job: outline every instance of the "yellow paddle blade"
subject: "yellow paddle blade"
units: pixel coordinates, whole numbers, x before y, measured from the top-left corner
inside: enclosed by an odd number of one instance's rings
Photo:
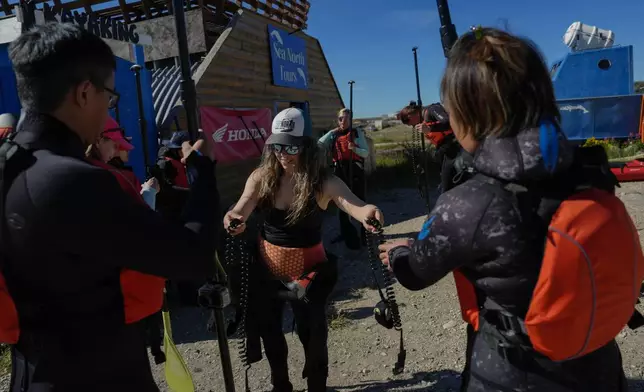
[[[164,348],[166,357],[165,370],[166,381],[170,389],[175,392],[194,392],[195,390],[192,377],[181,355],[175,345],[172,339],[171,324],[170,316],[168,311],[162,311],[164,330]]]

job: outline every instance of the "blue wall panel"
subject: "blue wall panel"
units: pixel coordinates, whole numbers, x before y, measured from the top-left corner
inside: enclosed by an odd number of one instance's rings
[[[639,135],[639,129],[642,95],[630,95],[627,96],[578,99],[572,100],[562,100],[558,101],[562,118],[562,129],[570,140],[583,140],[593,137],[600,139],[613,138],[632,138]]]
[[[560,65],[553,79],[557,99],[568,99],[588,97],[597,97],[634,94],[633,65],[633,46],[624,46],[598,50],[590,50],[568,54]],[[601,69],[599,65],[601,60],[607,60],[611,66],[606,69]]]

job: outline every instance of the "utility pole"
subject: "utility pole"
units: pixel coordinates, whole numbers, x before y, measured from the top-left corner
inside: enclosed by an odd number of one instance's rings
[[[429,211],[429,186],[427,158],[425,140],[425,136],[421,133],[420,137],[421,141],[421,155],[420,162],[422,166],[422,174],[424,177],[424,194],[426,207],[427,207]],[[414,60],[416,82],[417,92],[417,104],[420,108],[420,114],[419,112],[421,123],[423,120],[423,111],[419,78],[418,61],[417,53],[418,47],[414,47],[412,48]],[[416,132],[414,129],[412,132]]]
[[[349,139],[353,142],[356,140],[352,137],[353,135],[353,86],[356,82],[352,80],[348,82],[350,89],[350,103],[349,108],[350,112],[349,129],[350,134]],[[351,153],[350,157],[349,174],[349,187],[353,192],[353,156]]]
[[[193,142],[197,140],[198,127],[197,114],[196,89],[191,73],[190,55],[188,46],[186,24],[183,0],[172,0],[173,12],[175,19],[175,25],[176,29],[179,53],[179,59],[181,74],[181,98],[186,114],[188,131]]]

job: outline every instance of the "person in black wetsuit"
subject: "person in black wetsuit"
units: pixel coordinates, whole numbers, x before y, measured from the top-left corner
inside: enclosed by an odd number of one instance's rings
[[[288,350],[282,327],[282,311],[285,299],[290,300],[300,340],[304,348],[306,361],[303,373],[310,392],[326,391],[328,368],[326,304],[337,278],[337,270],[331,255],[327,255],[322,244],[322,228],[323,212],[332,200],[342,210],[364,225],[366,230],[376,230],[366,222],[373,218],[383,223],[382,213],[376,206],[367,204],[354,195],[338,177],[328,174],[317,141],[305,135],[305,120],[302,112],[295,108],[288,108],[277,115],[273,121],[272,134],[267,140],[261,165],[250,176],[240,199],[224,218],[224,225],[232,235],[239,235],[246,227],[244,223],[257,206],[263,219],[258,243],[261,277],[252,284],[248,317],[258,319],[258,327],[272,374],[273,391],[288,392],[294,390],[289,379],[287,361]],[[248,356],[251,363],[261,359],[260,353]],[[232,229],[231,222],[236,219],[243,223]]]

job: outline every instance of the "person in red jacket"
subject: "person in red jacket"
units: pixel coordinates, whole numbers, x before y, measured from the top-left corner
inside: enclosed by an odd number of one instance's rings
[[[120,151],[131,151],[134,147],[125,135],[124,131],[113,118],[108,117],[106,122],[105,129],[98,141],[88,147],[86,155],[88,161],[111,172],[117,180],[123,191],[130,195],[133,199],[154,209],[154,198],[159,188],[156,178],[151,178],[142,186],[132,171],[116,167],[108,163],[120,154]],[[149,338],[151,352],[157,364],[165,362],[165,354],[161,351],[160,316],[159,310],[162,303],[162,294],[165,283],[164,279],[134,271],[124,271],[121,275],[121,285],[126,293],[124,300],[126,308],[141,307],[140,311],[136,311],[134,316],[125,321],[129,323],[140,322],[145,323]],[[136,287],[140,288],[134,291],[127,290]]]

